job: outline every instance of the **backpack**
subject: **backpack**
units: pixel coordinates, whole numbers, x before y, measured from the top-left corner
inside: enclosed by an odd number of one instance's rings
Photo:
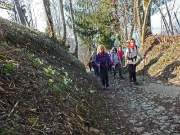
[[[113,60],[114,62],[114,55],[115,53],[112,53]],[[118,59],[120,62],[120,57],[118,57]],[[116,53],[117,55],[118,56],[120,54]]]

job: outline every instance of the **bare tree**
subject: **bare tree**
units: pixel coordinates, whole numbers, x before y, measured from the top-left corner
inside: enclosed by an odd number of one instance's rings
[[[133,33],[134,31],[134,27],[135,29],[137,19],[135,18],[137,18],[136,13],[136,5],[134,4],[131,6],[132,11],[132,13],[131,11],[133,18],[132,16],[131,23],[131,28],[129,36],[129,39],[132,38]],[[133,0],[134,3],[135,3],[136,0]]]
[[[26,22],[23,14],[22,9],[20,5],[19,0],[14,0],[15,5],[15,9],[19,18],[21,23],[24,25],[26,25]]]
[[[72,6],[72,0],[69,0],[70,10],[71,17],[72,27],[74,35],[76,47],[75,48],[75,52],[74,53],[77,58],[78,56],[78,44],[77,35],[75,27],[74,16],[74,14]]]
[[[167,4],[167,2],[165,2],[165,4],[168,16],[169,20],[169,25],[171,28],[172,34],[174,35],[173,27],[171,17]]]
[[[143,46],[145,39],[146,32],[148,17],[149,13],[151,4],[153,0],[146,0],[146,1],[144,0],[145,5],[144,3],[143,7],[144,5],[144,17],[142,17],[140,7],[140,0],[137,0],[136,2],[137,16],[138,24],[139,32],[141,39],[141,43]]]
[[[54,39],[56,37],[55,32],[53,21],[50,8],[50,1],[48,0],[43,0],[43,2],[45,10],[47,16],[48,22],[48,24],[50,28],[52,36]]]
[[[173,39],[175,42],[175,39],[171,30],[169,26],[168,25],[167,20],[165,18],[165,16],[164,16],[162,11],[158,5],[157,6],[160,13],[165,26],[167,33],[170,33],[170,35]],[[157,3],[156,2],[156,4],[157,4]]]
[[[60,4],[61,15],[63,23],[63,28],[64,34],[63,35],[62,42],[65,46],[66,42],[66,25],[64,13],[63,2],[63,0],[59,0]]]

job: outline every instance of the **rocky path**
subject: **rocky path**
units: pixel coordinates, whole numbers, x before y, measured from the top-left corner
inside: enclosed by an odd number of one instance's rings
[[[118,128],[121,132],[127,124],[130,129],[132,134],[147,135],[180,135],[180,87],[164,84],[159,80],[148,79],[138,75],[138,80],[140,81],[140,85],[136,86],[136,85],[130,83],[127,76],[125,80],[120,80],[120,78],[113,79],[111,74],[109,74],[110,78],[110,89],[101,92],[109,98],[111,103],[116,107],[116,111],[119,118],[117,119],[121,120],[122,119],[126,121],[126,125],[120,124]],[[115,134],[118,135],[122,134],[122,132]]]

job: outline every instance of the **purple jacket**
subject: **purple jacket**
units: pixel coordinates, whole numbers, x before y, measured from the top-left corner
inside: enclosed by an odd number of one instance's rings
[[[109,55],[106,53],[100,54],[102,53],[99,53],[95,55],[95,60],[94,60],[96,65],[100,64],[100,66],[104,67],[108,67],[110,63],[111,65],[112,63],[112,62]]]

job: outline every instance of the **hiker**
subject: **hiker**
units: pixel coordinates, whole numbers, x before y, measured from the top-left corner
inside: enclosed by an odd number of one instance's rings
[[[124,78],[122,74],[121,65],[122,65],[121,60],[117,51],[117,48],[113,48],[112,51],[111,56],[111,60],[113,64],[114,77],[115,79],[116,74],[116,70],[120,71],[119,72],[119,75],[121,79],[125,79]]]
[[[108,63],[112,64],[111,60],[107,52],[106,53],[106,49],[104,45],[99,45],[97,48],[97,54],[95,56],[95,61],[97,66],[99,67],[101,80],[103,87],[105,88],[109,87],[108,72]]]
[[[100,73],[98,72],[98,68],[96,64],[94,58],[95,60],[95,55],[97,54],[93,51],[90,57],[92,67],[94,71],[94,74],[98,76],[100,76]]]
[[[112,70],[112,64],[109,63],[108,67],[108,71],[111,72]],[[109,57],[111,57],[111,50],[109,50],[108,53]]]
[[[87,64],[87,65],[89,68],[89,69],[91,73],[92,65],[90,60]]]
[[[119,45],[118,49],[118,53],[121,61],[121,71],[123,75],[123,71],[124,61],[124,52],[122,48],[122,45]]]
[[[140,84],[137,82],[136,75],[136,63],[138,62],[137,58],[137,54],[140,58],[144,58],[143,57],[140,53],[136,44],[135,45],[135,41],[132,37],[129,42],[128,40],[126,43],[127,48],[126,50],[126,54],[125,56],[127,60],[127,64],[129,73],[129,76],[130,82],[134,82],[135,86],[136,85]]]

